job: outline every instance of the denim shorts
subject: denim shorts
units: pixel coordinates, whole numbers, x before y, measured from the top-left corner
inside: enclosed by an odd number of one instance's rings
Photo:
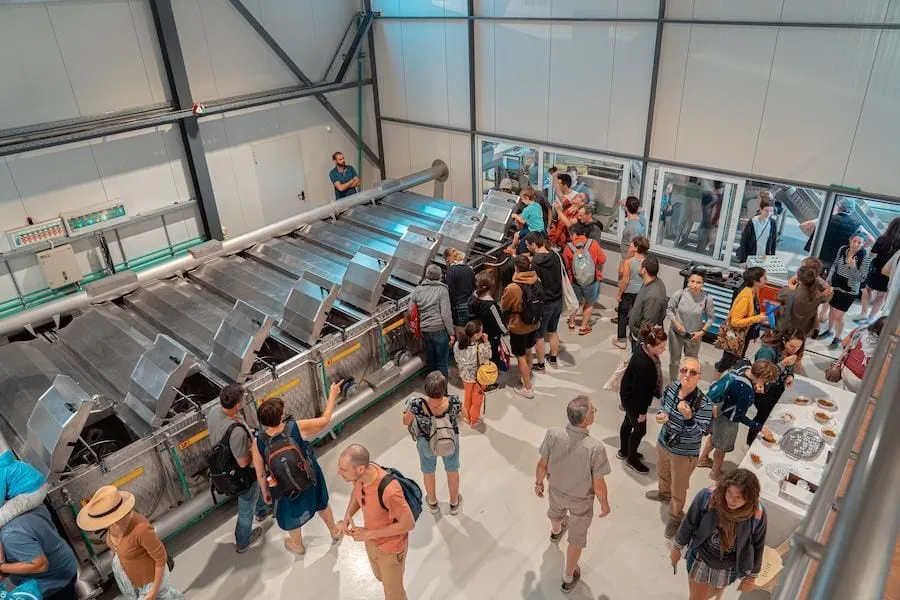
[[[418,437],[416,443],[419,456],[421,471],[425,474],[435,474],[437,466],[437,457],[432,453],[429,442],[426,437]],[[450,456],[442,457],[445,471],[448,472],[458,472],[460,466],[459,447],[459,435],[455,435],[456,445],[456,452]]]
[[[599,296],[599,291],[600,281],[598,280],[587,286],[578,285],[577,283],[573,284],[573,290],[578,301],[582,303],[590,304],[594,304],[597,300]]]
[[[549,334],[557,332],[562,310],[562,299],[551,302],[543,302],[541,321],[537,334],[538,339],[546,337]]]

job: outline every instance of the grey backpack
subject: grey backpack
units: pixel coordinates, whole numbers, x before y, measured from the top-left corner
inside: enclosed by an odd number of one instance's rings
[[[596,265],[590,251],[590,247],[593,241],[589,237],[580,249],[571,242],[567,243],[569,248],[573,254],[572,268],[574,281],[580,286],[588,286],[593,284],[596,280]]]
[[[429,445],[434,456],[439,457],[451,456],[457,452],[457,445],[455,431],[450,416],[450,408],[441,415],[434,415],[431,411],[426,401],[423,401],[422,405],[431,418],[431,426],[430,433],[428,437]]]

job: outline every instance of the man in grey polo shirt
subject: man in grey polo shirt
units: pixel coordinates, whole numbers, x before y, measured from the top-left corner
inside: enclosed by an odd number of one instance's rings
[[[544,497],[544,479],[549,479],[548,499],[549,503],[548,516],[551,523],[551,541],[558,542],[568,529],[568,545],[565,569],[561,590],[565,593],[571,592],[581,577],[578,561],[586,544],[587,532],[593,518],[593,504],[595,497],[600,503],[600,519],[610,513],[607,488],[604,477],[611,472],[603,443],[589,435],[588,427],[593,424],[596,410],[587,396],[581,395],[570,401],[567,407],[568,425],[564,428],[553,428],[548,430],[539,449],[540,457],[536,467],[535,493],[540,498]]]

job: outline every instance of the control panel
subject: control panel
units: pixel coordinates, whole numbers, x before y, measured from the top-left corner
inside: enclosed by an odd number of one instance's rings
[[[83,275],[75,257],[74,251],[71,245],[67,244],[37,253],[38,260],[50,289],[56,289],[77,283],[82,279]]]
[[[55,219],[6,231],[10,246],[13,250],[37,243],[65,236],[66,232],[61,219]]]
[[[127,218],[124,202],[115,202],[61,214],[67,233],[72,236],[91,231],[122,221]]]

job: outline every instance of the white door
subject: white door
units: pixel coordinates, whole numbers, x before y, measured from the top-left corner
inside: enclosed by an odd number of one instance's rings
[[[307,210],[307,204],[302,198],[306,191],[306,183],[301,144],[298,135],[292,134],[262,141],[251,145],[261,206],[264,222],[270,224],[290,217]]]

